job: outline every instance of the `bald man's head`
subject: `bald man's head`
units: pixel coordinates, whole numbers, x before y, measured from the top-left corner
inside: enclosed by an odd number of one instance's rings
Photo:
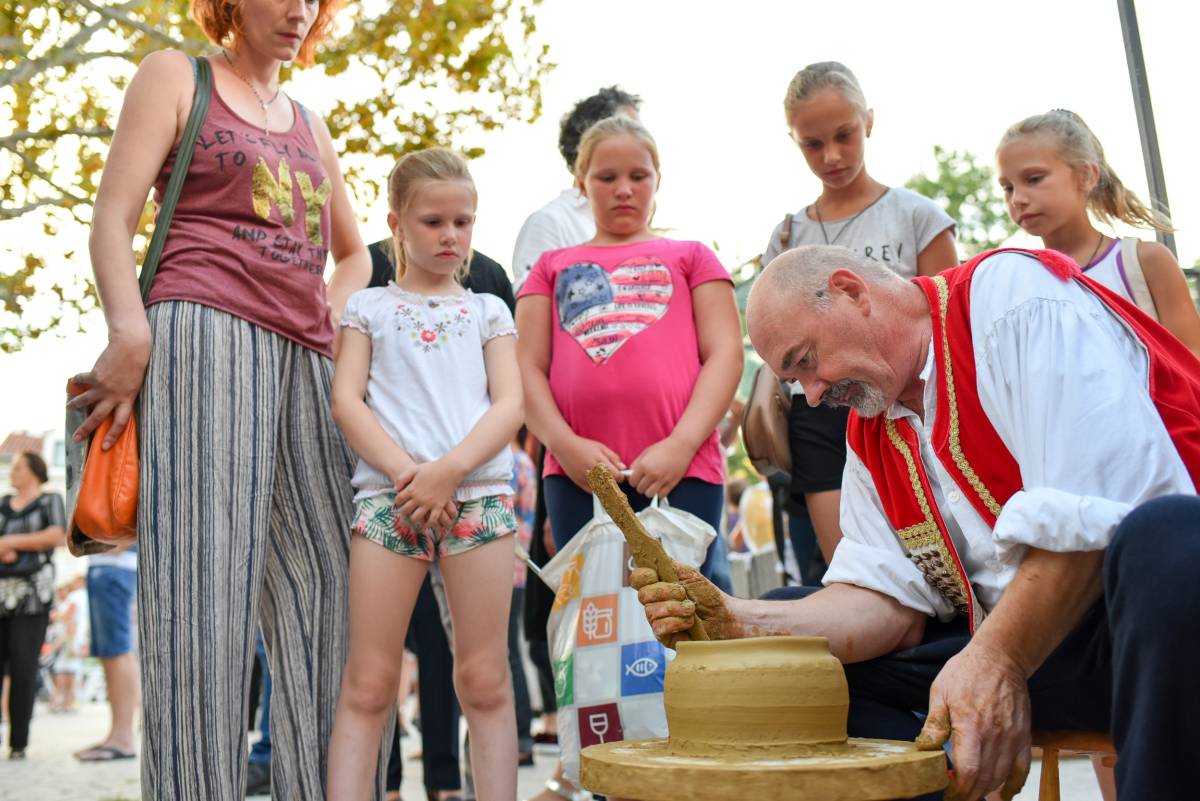
[[[803,301],[818,311],[829,308],[828,286],[830,277],[836,270],[850,270],[868,283],[875,284],[904,280],[881,263],[862,256],[845,247],[822,245],[807,245],[785,251],[768,264],[755,282],[747,302],[747,318],[751,317],[756,306],[762,303],[765,298],[787,296],[788,302]]]
[[[747,330],[756,350],[781,378],[800,382],[810,403],[852,406],[867,417],[882,413],[895,398],[891,391],[896,383],[882,344],[889,332],[886,309],[875,304],[907,286],[903,279],[886,267],[845,248],[830,246],[802,246],[781,254],[767,266],[756,281],[747,302]]]

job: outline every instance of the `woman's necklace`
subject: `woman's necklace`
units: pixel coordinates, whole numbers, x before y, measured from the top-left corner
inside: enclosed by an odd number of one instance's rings
[[[1086,262],[1082,266],[1084,270],[1092,266],[1092,264],[1102,245],[1104,243],[1105,237],[1102,232],[1098,241],[1091,255]]]
[[[814,212],[821,230],[825,245],[831,245],[835,244],[842,234],[855,220],[872,207],[890,191],[890,187],[885,187],[883,192],[858,212],[845,221],[845,222],[835,235],[832,241],[829,238],[819,208],[819,199],[813,203]]]
[[[225,49],[222,49],[222,55],[230,68],[235,74],[240,79],[250,88],[257,100],[264,114],[264,134],[268,134],[269,109],[278,97],[282,88],[279,85],[269,100],[265,100],[251,81],[236,67]]]

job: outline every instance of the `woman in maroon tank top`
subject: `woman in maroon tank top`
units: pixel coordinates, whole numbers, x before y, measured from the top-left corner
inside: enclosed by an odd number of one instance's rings
[[[311,63],[340,0],[192,0],[191,15],[221,50],[208,58],[214,76],[210,102],[148,302],[140,301],[132,241],[148,192],[159,199],[172,169],[196,90],[191,62],[183,53],[167,50],[147,55],[129,85],[96,200],[89,250],[108,325],[108,345],[82,381],[92,387],[77,400],[92,412],[74,435],[80,440],[111,414],[116,421],[104,444],[112,444],[137,402],[142,471],[139,502],[139,643],[144,702],[141,794],[146,798],[227,801],[244,797],[247,783],[245,714],[254,641],[260,625],[267,644],[274,686],[271,778],[286,797],[323,799],[326,753],[346,647],[348,529],[353,510],[349,478],[354,463],[329,413],[333,324],[351,287],[365,285],[371,271],[326,125],[280,90],[278,73],[283,62]],[[327,298],[323,277],[329,254],[335,266]]]

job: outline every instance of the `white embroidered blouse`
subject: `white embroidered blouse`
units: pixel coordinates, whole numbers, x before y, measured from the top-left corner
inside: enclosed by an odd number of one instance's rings
[[[341,324],[371,336],[372,354],[365,402],[387,432],[418,464],[438,459],[462,441],[491,406],[483,349],[486,343],[497,336],[516,336],[515,326],[509,310],[497,296],[466,291],[460,295],[431,297],[408,292],[394,285],[360,290],[348,299]],[[459,502],[491,495],[511,495],[512,459],[508,446],[469,474],[453,496]],[[360,458],[352,482],[357,491],[356,500],[394,490],[388,476]]]

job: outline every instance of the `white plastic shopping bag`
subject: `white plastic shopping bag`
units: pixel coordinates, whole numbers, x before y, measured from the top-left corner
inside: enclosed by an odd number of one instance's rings
[[[629,580],[634,565],[624,536],[596,501],[593,518],[542,570],[543,579],[557,592],[547,626],[558,707],[558,735],[564,772],[569,781],[578,782],[580,748],[617,740],[667,736],[662,694],[666,663],[674,654],[656,640]],[[673,560],[695,567],[701,565],[716,532],[693,514],[674,509],[657,500],[637,515],[650,534],[660,540]]]

